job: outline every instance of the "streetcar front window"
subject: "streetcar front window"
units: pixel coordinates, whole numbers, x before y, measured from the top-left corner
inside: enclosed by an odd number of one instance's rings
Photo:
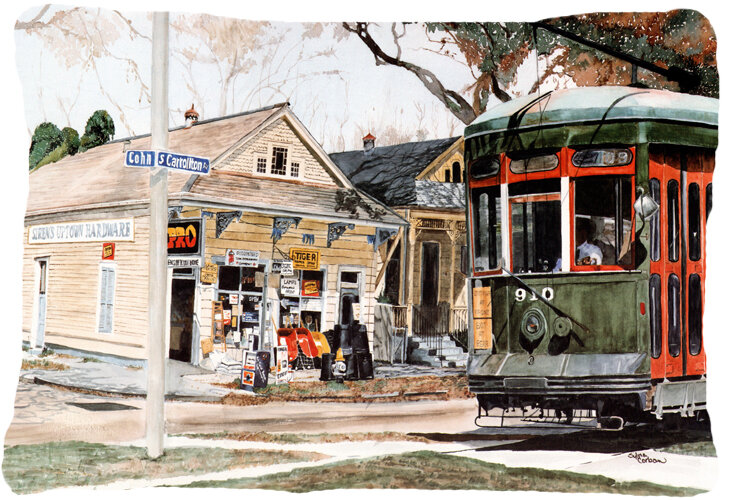
[[[474,233],[474,271],[483,271],[497,268],[499,264],[499,258],[501,254],[501,225],[500,186],[492,186],[492,187],[473,189],[472,193]]]
[[[559,178],[523,182],[511,184],[509,188],[510,197],[511,223],[512,269],[516,273],[560,271],[561,267],[561,221],[560,182]]]
[[[578,265],[609,265],[630,266],[632,262],[632,207],[631,198],[632,186],[631,179],[626,176],[596,176],[579,178],[575,181],[574,262]]]

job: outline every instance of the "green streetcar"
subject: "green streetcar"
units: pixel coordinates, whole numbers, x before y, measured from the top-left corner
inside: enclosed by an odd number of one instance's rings
[[[642,419],[645,415],[699,417],[706,413],[706,360],[703,344],[702,319],[704,289],[706,220],[711,209],[714,154],[717,145],[718,99],[666,91],[614,86],[568,89],[519,98],[490,109],[465,129],[465,142],[469,247],[469,387],[479,400],[478,424],[485,417],[523,416],[514,409],[570,424],[580,416],[594,418],[602,428],[621,428],[624,422]]]

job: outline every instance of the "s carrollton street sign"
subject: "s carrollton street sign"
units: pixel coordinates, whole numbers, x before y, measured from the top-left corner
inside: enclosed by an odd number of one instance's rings
[[[132,167],[159,167],[188,172],[200,175],[205,175],[209,174],[210,168],[210,161],[206,158],[163,151],[141,150],[130,150],[125,152],[125,166]]]

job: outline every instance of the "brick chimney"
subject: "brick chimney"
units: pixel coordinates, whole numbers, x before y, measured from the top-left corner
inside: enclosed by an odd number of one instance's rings
[[[194,124],[198,122],[199,116],[197,112],[194,108],[194,104],[191,104],[191,108],[185,112],[184,117],[185,115],[185,121],[186,123],[185,128],[190,128]]]
[[[376,137],[369,133],[364,137],[363,138],[363,145],[364,153],[366,154],[370,154],[374,150]]]

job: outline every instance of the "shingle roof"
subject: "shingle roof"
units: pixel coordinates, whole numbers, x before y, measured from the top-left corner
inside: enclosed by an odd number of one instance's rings
[[[355,215],[347,209],[335,210],[337,193],[342,190],[342,186],[320,186],[220,171],[214,161],[262,125],[276,117],[287,104],[284,104],[231,116],[198,122],[190,128],[182,127],[169,131],[168,150],[209,158],[212,164],[210,174],[198,177],[197,182],[191,183],[191,174],[170,171],[168,185],[170,200],[197,201],[240,207],[331,217],[342,217],[396,225],[405,223],[401,217],[366,195],[361,195],[366,206],[382,216],[373,219],[361,206]],[[116,204],[132,204],[149,202],[149,169],[124,166],[124,143],[127,150],[150,150],[151,137],[147,135],[109,143],[44,166],[29,174],[29,193],[26,216],[56,213],[67,210],[104,207]]]
[[[464,209],[465,205],[465,185],[462,183],[445,183],[427,180],[416,180],[416,204],[423,207],[430,208],[449,208]]]
[[[392,146],[376,147],[369,154],[361,150],[330,154],[331,158],[356,186],[390,206],[404,206],[419,205],[415,179],[429,164],[452,146],[459,138],[452,138],[406,143]]]

